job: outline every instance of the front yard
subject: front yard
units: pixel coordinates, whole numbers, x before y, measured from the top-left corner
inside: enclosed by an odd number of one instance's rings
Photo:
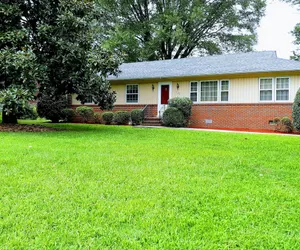
[[[37,133],[0,133],[0,249],[178,249],[300,249],[300,137],[294,137],[274,135],[256,135],[160,129],[143,129],[128,127],[93,125],[48,125],[68,129],[64,131]]]

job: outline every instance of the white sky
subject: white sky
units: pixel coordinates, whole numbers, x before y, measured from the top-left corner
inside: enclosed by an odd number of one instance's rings
[[[258,29],[258,43],[256,47],[255,45],[255,50],[259,51],[268,50],[273,50],[277,51],[278,57],[283,58],[288,58],[292,55],[292,51],[295,50],[295,46],[293,43],[294,38],[291,33],[295,25],[300,22],[300,11],[297,7],[283,2],[279,0],[267,0],[267,6],[265,15],[262,19],[260,25]]]

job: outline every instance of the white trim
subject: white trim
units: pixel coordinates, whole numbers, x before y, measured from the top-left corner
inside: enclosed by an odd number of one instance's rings
[[[159,112],[161,108],[162,104],[161,106],[161,86],[164,85],[169,85],[169,99],[173,98],[172,97],[172,82],[159,82],[158,85],[158,99],[157,112],[157,116],[159,116]]]
[[[258,101],[262,103],[274,102],[274,78],[272,77],[261,77],[263,78],[258,78],[258,90],[259,94],[258,92],[259,95],[258,96],[259,100]],[[260,96],[260,92],[264,90],[261,90],[260,85],[261,85],[260,82],[262,80],[268,80],[271,79],[272,81],[272,88],[270,89],[269,90],[273,91],[272,92],[272,99],[270,100],[261,100]],[[267,90],[269,89],[264,89],[266,90],[265,91],[269,91]]]
[[[139,104],[140,98],[140,93],[139,84],[126,84],[125,87],[125,103],[128,104]],[[127,86],[131,86],[129,85],[137,85],[138,87],[138,91],[137,96],[138,94],[138,98],[137,102],[127,102],[127,93],[128,95],[127,90]]]
[[[280,103],[287,103],[291,102],[291,77],[287,76],[281,76],[277,77],[264,77],[258,78],[258,102],[261,103],[275,103],[273,102]],[[288,88],[289,94],[289,99],[287,100],[276,100],[276,93],[277,89],[276,87],[277,83],[276,79],[280,79],[278,78],[288,78],[289,80],[289,90]],[[261,93],[260,84],[260,80],[264,80],[265,79],[272,79],[272,100],[260,100],[260,91]]]
[[[230,97],[230,84],[231,86],[230,81],[229,79],[222,79],[220,80],[219,81],[219,86],[220,84],[219,89],[219,102],[222,103],[229,103]],[[222,81],[228,81],[228,90],[226,91],[222,91]],[[222,92],[228,92],[228,100],[226,101],[222,101],[221,97]]]

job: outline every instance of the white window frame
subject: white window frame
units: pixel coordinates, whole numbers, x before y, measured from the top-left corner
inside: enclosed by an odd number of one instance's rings
[[[219,81],[219,86],[220,84],[219,89],[220,90],[219,93],[220,91],[219,96],[219,100],[221,103],[225,103],[229,102],[230,98],[230,80],[228,79],[223,79]],[[228,100],[226,101],[222,101],[221,96],[222,98],[222,92],[228,92]],[[223,82],[226,81],[228,82],[228,90],[224,91],[223,89],[222,91],[222,82]]]
[[[258,94],[259,102],[265,103],[276,102],[280,103],[285,102],[290,102],[291,98],[291,78],[288,76],[281,76],[279,77],[263,77],[258,79],[258,86],[259,92]],[[260,85],[260,81],[264,79],[272,79],[272,100],[261,100],[260,97],[260,91],[261,93]],[[289,80],[289,89],[277,89],[276,85],[277,79],[281,79],[279,78],[288,78]],[[277,90],[288,90],[289,92],[289,99],[287,100],[277,100],[277,93],[276,95]]]
[[[190,84],[189,88],[190,90],[190,96],[189,96],[191,100],[191,95],[192,93],[196,93],[197,95],[197,100],[192,102],[194,103],[198,103],[199,101],[199,81],[191,81]],[[197,90],[196,91],[192,91],[192,83],[197,83]]]
[[[126,104],[137,104],[139,103],[140,95],[139,97],[140,93],[139,84],[126,84],[125,89],[125,98]],[[127,99],[127,95],[131,94],[129,93],[127,93],[127,87],[129,86],[133,86],[131,85],[136,85],[138,86],[138,90],[137,97],[138,95],[137,102],[128,102]]]
[[[220,80],[208,80],[194,81],[190,81],[189,88],[189,97],[191,100],[191,93],[195,93],[197,93],[197,102],[193,101],[193,103],[228,103],[230,99],[230,80],[228,79],[222,79]],[[201,83],[204,82],[217,82],[217,89],[218,87],[217,94],[217,100],[215,101],[201,101]],[[221,83],[224,81],[228,81],[229,85],[228,86],[228,91],[222,91],[221,88]],[[228,101],[221,101],[221,92],[228,92]],[[191,90],[191,84],[193,83],[196,82],[197,84],[197,92],[193,91],[193,92]]]
[[[84,104],[90,105],[94,105],[96,103],[93,101],[91,102],[85,102]]]
[[[275,87],[274,96],[274,100],[277,102],[289,102],[291,98],[290,97],[290,91],[291,93],[290,88],[291,84],[290,83],[290,77],[276,77],[274,81],[274,89]],[[288,79],[288,89],[277,89],[277,79],[282,79],[284,78]],[[277,90],[288,90],[288,100],[277,100]]]

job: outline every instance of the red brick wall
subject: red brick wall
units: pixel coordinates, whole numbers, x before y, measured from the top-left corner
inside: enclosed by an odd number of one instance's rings
[[[281,118],[286,116],[291,118],[292,114],[292,103],[280,103],[266,104],[260,103],[258,104],[197,104],[193,105],[192,112],[191,122],[190,127],[209,128],[237,129],[262,130],[274,130],[274,125],[270,125],[269,121],[277,117]],[[212,120],[212,124],[206,124],[205,119]]]
[[[136,104],[134,105],[115,105],[113,110],[112,111],[112,112],[121,111],[130,111],[136,109],[144,109],[146,105],[142,105]],[[147,107],[145,111],[145,117],[156,117],[157,115],[157,105],[155,104],[147,105]],[[102,113],[107,111],[103,111],[96,105],[84,105],[87,106],[92,107],[95,112]],[[81,117],[76,115],[73,119],[73,122],[82,122]],[[78,106],[83,106],[81,105],[72,105],[71,108],[75,110]]]

